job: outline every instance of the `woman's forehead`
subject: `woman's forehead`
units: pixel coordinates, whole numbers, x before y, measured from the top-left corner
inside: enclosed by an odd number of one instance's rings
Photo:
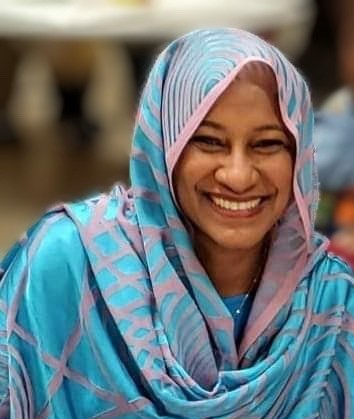
[[[243,79],[235,78],[221,95],[217,99],[207,114],[205,118],[208,119],[212,116],[216,117],[222,115],[228,115],[234,118],[236,114],[238,116],[237,120],[240,120],[240,115],[246,116],[250,115],[257,116],[257,119],[262,119],[263,113],[269,116],[269,112],[273,113],[280,123],[281,118],[276,99],[272,93],[262,85],[246,78]],[[257,109],[256,113],[253,111]]]
[[[228,101],[223,101],[230,103],[232,98],[236,99],[243,92],[242,96],[243,100],[247,106],[253,106],[254,100],[259,100],[260,96],[267,97],[276,115],[281,123],[284,124],[280,111],[277,82],[273,70],[267,65],[261,62],[252,62],[245,65],[226,89],[219,97],[208,113],[210,113],[225,97],[229,97]],[[244,94],[245,89],[247,90],[248,94]]]
[[[278,88],[276,78],[272,68],[268,65],[263,62],[254,61],[246,64],[242,68],[236,77],[234,81],[241,80],[245,80],[249,82],[258,86],[273,96],[278,94]]]

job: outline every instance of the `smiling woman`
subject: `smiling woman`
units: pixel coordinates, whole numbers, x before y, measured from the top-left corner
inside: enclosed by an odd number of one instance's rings
[[[267,235],[284,212],[291,198],[293,164],[290,145],[294,142],[280,117],[279,107],[274,89],[274,76],[264,64],[248,64],[218,99],[199,126],[185,147],[175,167],[173,175],[177,201],[184,215],[193,225],[194,248],[219,293],[225,296],[240,294],[247,291],[258,268],[258,261],[264,253],[264,248],[268,243]],[[264,80],[253,81],[254,75],[260,72]],[[265,79],[266,74],[270,80]]]
[[[255,36],[235,29],[198,30],[173,42],[157,58],[144,89],[137,118],[130,163],[131,187],[116,186],[111,192],[83,202],[61,205],[44,216],[3,261],[0,291],[0,417],[87,418],[91,417],[228,419],[247,418],[354,418],[354,391],[351,382],[354,372],[353,278],[347,265],[327,252],[327,240],[313,230],[318,194],[312,142],[312,106],[306,82],[280,52]]]

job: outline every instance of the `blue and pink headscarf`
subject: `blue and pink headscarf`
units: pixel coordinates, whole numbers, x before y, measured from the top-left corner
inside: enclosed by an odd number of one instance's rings
[[[295,69],[277,50],[251,34],[233,29],[198,30],[172,43],[161,53],[151,71],[142,96],[135,128],[131,158],[131,189],[115,186],[110,194],[58,208],[45,216],[4,260],[0,296],[0,407],[0,417],[23,418],[179,418],[208,419],[267,418],[272,419],[327,418],[354,418],[354,392],[351,382],[354,371],[354,312],[353,279],[346,265],[324,251],[328,243],[313,231],[318,189],[313,159],[311,102],[305,82]],[[296,142],[292,201],[274,229],[267,263],[240,346],[236,348],[233,332],[233,320],[196,257],[190,239],[175,204],[171,181],[173,169],[186,143],[217,99],[246,64],[261,61],[273,71],[278,88],[281,117]]]

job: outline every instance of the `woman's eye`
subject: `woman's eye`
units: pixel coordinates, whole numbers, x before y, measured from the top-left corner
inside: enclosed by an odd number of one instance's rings
[[[284,149],[288,149],[288,144],[284,140],[276,139],[268,139],[264,140],[260,140],[256,142],[253,146],[257,151],[264,153],[273,153]]]
[[[219,139],[215,137],[204,136],[200,136],[196,135],[198,136],[192,136],[191,141],[199,147],[208,151],[212,151],[220,149],[222,149],[224,146],[223,142]]]

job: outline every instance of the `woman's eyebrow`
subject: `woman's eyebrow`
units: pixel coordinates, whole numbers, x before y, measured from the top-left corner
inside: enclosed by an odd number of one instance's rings
[[[262,125],[255,128],[255,131],[274,130],[280,131],[280,132],[284,133],[285,129],[280,125],[274,124],[264,124],[266,125]],[[209,127],[220,130],[224,130],[225,128],[224,126],[216,122],[209,120],[203,120],[200,125],[200,127],[205,126],[205,127]]]
[[[225,128],[220,124],[216,122],[208,120],[203,120],[200,125],[200,127],[204,126],[209,127],[220,130],[224,130]]]

